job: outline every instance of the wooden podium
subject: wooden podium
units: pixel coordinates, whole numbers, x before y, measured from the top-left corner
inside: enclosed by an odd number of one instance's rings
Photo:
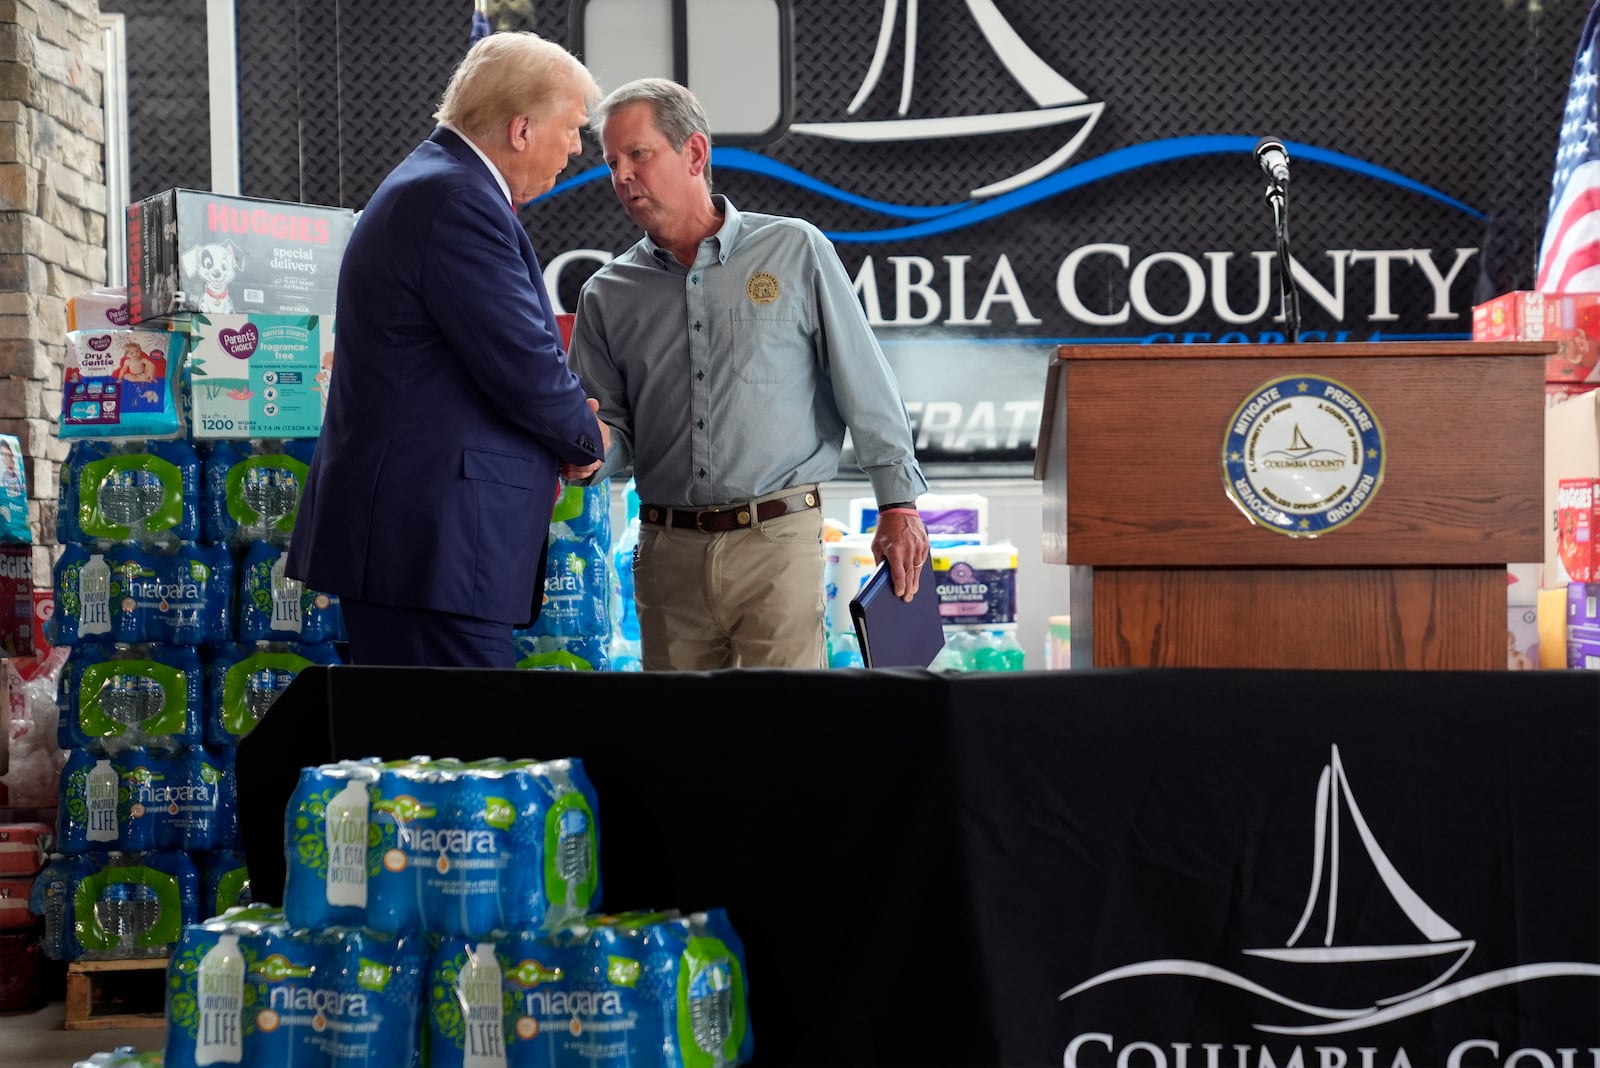
[[[1504,669],[1507,665],[1506,564],[1543,559],[1543,357],[1557,349],[1551,342],[1463,342],[1264,345],[1062,345],[1050,365],[1034,477],[1043,481],[1044,560],[1069,565],[1074,667],[1217,667],[1395,669]],[[1331,398],[1336,387],[1353,399],[1337,416],[1349,422],[1359,400],[1381,438],[1346,450],[1365,463],[1381,454],[1381,478],[1355,514],[1311,536],[1291,536],[1282,529],[1317,529],[1304,517],[1278,527],[1249,518],[1241,496],[1267,516],[1315,506],[1296,500],[1279,509],[1251,491],[1223,456],[1266,384],[1282,379],[1282,396],[1306,395],[1300,376]],[[1281,434],[1304,401],[1295,402],[1274,431]],[[1312,447],[1295,429],[1295,446]]]

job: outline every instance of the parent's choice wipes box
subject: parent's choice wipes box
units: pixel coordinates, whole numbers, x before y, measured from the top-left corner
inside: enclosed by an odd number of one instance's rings
[[[316,438],[320,432],[333,371],[334,316],[329,315],[215,314],[197,317],[190,329],[189,376],[193,436],[198,439]]]

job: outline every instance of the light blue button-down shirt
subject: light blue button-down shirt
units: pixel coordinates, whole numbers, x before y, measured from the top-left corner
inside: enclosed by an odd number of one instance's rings
[[[569,361],[613,429],[611,450],[595,481],[632,464],[639,499],[668,506],[722,505],[836,477],[847,427],[855,456],[881,504],[916,500],[928,487],[914,454],[913,435],[896,380],[861,310],[848,275],[829,241],[814,225],[799,219],[740,212],[725,197],[717,196],[726,218],[718,233],[702,241],[693,267],[686,268],[647,236],[592,275],[580,293]]]

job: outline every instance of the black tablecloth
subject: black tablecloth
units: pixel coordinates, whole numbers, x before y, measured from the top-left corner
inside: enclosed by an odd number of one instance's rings
[[[1114,670],[951,676],[911,670],[604,674],[322,667],[305,669],[240,747],[237,768],[246,854],[257,900],[282,900],[284,810],[301,768],[343,757],[581,757],[598,793],[604,910],[725,907],[746,945],[758,1065],[1131,1064],[1308,1064],[1444,1064],[1463,1042],[1481,1064],[1501,1064],[1515,1051],[1600,1047],[1600,674]]]

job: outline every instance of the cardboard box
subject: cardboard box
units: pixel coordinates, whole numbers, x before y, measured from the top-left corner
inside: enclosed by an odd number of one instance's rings
[[[1544,487],[1545,519],[1544,586],[1564,588],[1572,578],[1566,572],[1559,557],[1557,516],[1560,481],[1564,479],[1600,478],[1600,390],[1568,400],[1545,410]]]
[[[1568,587],[1540,589],[1537,608],[1539,643],[1538,665],[1542,669],[1564,669],[1567,665],[1567,629]]]
[[[41,660],[49,655],[52,648],[48,636],[55,607],[53,589],[45,589],[35,588],[32,592],[32,612],[31,627],[33,655]]]
[[[328,314],[334,312],[338,269],[355,220],[352,209],[304,205],[173,188],[130,205],[126,214],[128,316],[132,323],[189,312],[205,314]]]
[[[1567,599],[1566,621],[1569,626],[1600,626],[1600,584],[1573,582],[1567,585]]]
[[[332,372],[334,316],[314,316],[211,314],[189,328],[190,431],[195,439],[315,438],[320,434]]]
[[[1539,635],[1537,610],[1536,606],[1520,605],[1508,605],[1508,670],[1535,670],[1539,665]]]
[[[30,656],[35,654],[33,639],[33,550],[31,545],[0,544],[0,652],[7,656]]]
[[[1595,546],[1595,539],[1600,536],[1600,525],[1596,521],[1596,505],[1600,500],[1600,478],[1563,478],[1558,483],[1556,523],[1558,561],[1569,582],[1586,583],[1600,576],[1600,547]]]
[[[1473,308],[1473,341],[1507,341],[1552,340],[1560,343],[1558,351],[1546,358],[1546,382],[1600,382],[1600,293],[1551,294],[1532,291],[1516,291],[1499,296]]]
[[[1578,670],[1600,670],[1600,628],[1592,627],[1569,627],[1567,645],[1567,668]]]
[[[1583,383],[1567,382],[1546,382],[1545,387],[1546,407],[1553,406],[1576,396],[1588,393],[1600,388],[1600,381]]]
[[[1544,586],[1542,563],[1509,563],[1507,567],[1507,605],[1537,606],[1539,590]]]

